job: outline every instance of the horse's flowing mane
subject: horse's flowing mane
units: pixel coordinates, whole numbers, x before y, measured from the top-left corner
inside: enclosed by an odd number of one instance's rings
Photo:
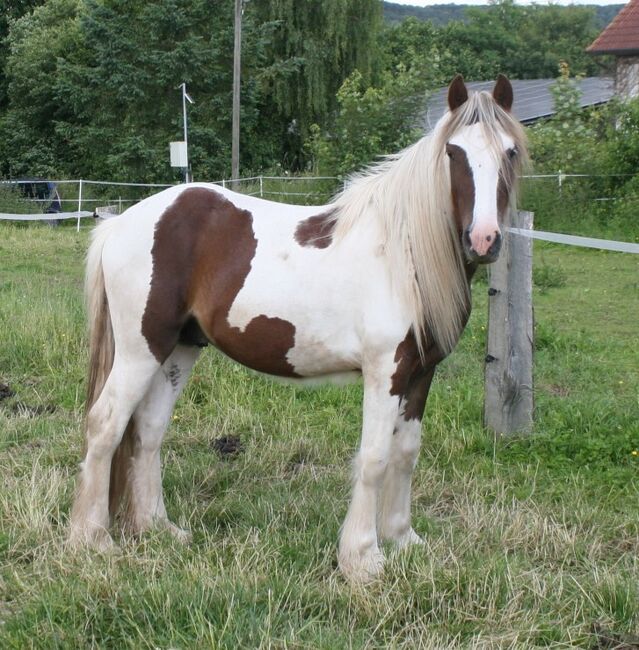
[[[454,111],[446,113],[430,133],[400,153],[386,157],[383,161],[350,178],[347,188],[335,198],[335,239],[342,238],[363,219],[373,217],[379,221],[383,234],[383,244],[393,284],[403,297],[411,312],[412,327],[421,355],[434,341],[444,353],[450,352],[460,337],[469,307],[470,294],[459,236],[454,223],[449,171],[444,146],[460,128],[481,122],[487,143],[501,165],[504,158],[500,136],[500,131],[512,138],[519,152],[514,164],[519,168],[522,162],[527,160],[525,135],[522,126],[496,103],[488,92],[472,93],[468,100]],[[518,173],[503,175],[515,183]],[[511,190],[511,200],[515,193],[514,186]]]

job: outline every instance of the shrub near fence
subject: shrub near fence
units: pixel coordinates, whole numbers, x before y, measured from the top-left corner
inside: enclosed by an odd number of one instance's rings
[[[639,186],[636,193],[618,194],[614,183],[622,178],[628,181],[628,177],[574,175],[553,174],[555,175],[532,175],[523,177],[519,204],[522,208],[534,212],[536,229],[579,235],[616,239],[634,242],[639,241]]]

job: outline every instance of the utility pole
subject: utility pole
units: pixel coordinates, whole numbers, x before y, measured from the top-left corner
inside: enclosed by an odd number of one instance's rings
[[[239,178],[239,136],[240,114],[240,83],[241,61],[241,36],[243,5],[243,0],[235,0],[235,23],[233,77],[233,94],[232,117],[232,148],[231,171],[231,177],[234,181]]]
[[[194,103],[193,99],[188,94],[186,90],[186,83],[182,83],[181,86],[182,92],[183,114],[184,140],[184,152],[186,161],[185,174],[185,182],[188,182],[192,181],[189,167],[188,156],[188,140],[187,117],[186,103],[187,101],[192,104]]]

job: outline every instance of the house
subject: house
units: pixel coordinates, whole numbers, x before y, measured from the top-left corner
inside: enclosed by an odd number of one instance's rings
[[[630,0],[598,37],[586,50],[593,55],[614,55],[616,59],[615,84],[615,94],[622,99],[629,99],[639,96],[639,0]]]
[[[551,92],[551,87],[556,83],[556,79],[538,79],[534,80],[511,80],[514,94],[513,114],[525,125],[531,124],[538,120],[550,117],[554,112],[554,98]],[[598,77],[589,77],[575,80],[577,86],[580,92],[580,104],[582,108],[606,104],[614,95],[614,87],[615,83],[612,78]],[[447,88],[442,88],[431,97],[428,106],[425,121],[427,130],[432,127],[447,109]],[[495,81],[467,82],[465,86],[474,91],[492,91]]]

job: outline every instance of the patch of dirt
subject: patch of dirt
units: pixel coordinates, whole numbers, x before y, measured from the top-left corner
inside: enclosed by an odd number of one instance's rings
[[[30,405],[23,402],[16,402],[11,407],[11,411],[16,415],[20,417],[35,417],[54,413],[57,408],[53,405]]]
[[[545,387],[551,395],[559,397],[566,397],[570,395],[570,389],[564,386],[556,384],[551,384]]]
[[[623,634],[615,633],[604,628],[600,624],[596,623],[592,625],[592,633],[595,638],[590,650],[639,650],[639,637]]]
[[[1,382],[0,383],[0,402],[4,399],[9,398],[15,395],[15,392],[11,390],[11,389],[8,385]]]
[[[294,449],[285,466],[285,474],[289,476],[295,475],[303,471],[310,471],[314,478],[317,474],[316,467],[318,460],[317,455],[312,448],[305,444],[304,441],[300,441]]]
[[[21,401],[14,401],[2,405],[6,410],[20,417],[35,417],[54,413],[57,409],[55,405],[48,404],[38,405],[33,405],[27,404]],[[0,402],[7,400],[15,396],[17,394],[6,384],[0,381]]]
[[[223,436],[212,441],[211,446],[222,458],[234,457],[240,454],[244,449],[239,436]]]

